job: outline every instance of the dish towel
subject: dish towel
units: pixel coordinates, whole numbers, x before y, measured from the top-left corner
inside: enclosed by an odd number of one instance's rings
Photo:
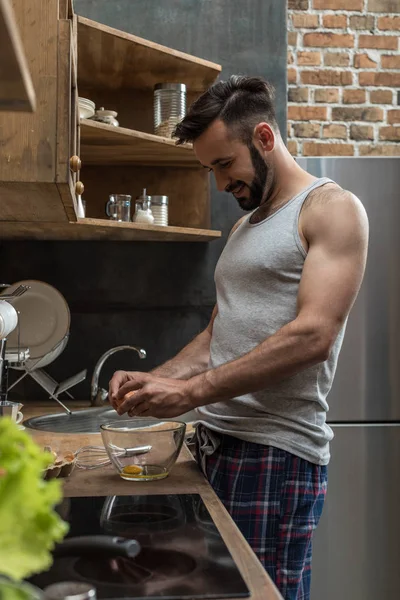
[[[217,449],[220,444],[220,439],[217,433],[212,431],[203,425],[199,423],[196,427],[196,453],[198,462],[204,475],[207,477],[206,470],[206,465],[207,457],[211,456]]]

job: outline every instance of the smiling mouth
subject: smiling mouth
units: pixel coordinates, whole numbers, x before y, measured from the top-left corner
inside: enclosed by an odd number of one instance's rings
[[[240,196],[240,194],[243,190],[245,186],[245,184],[242,184],[241,186],[231,193],[235,196],[235,198],[241,197]]]

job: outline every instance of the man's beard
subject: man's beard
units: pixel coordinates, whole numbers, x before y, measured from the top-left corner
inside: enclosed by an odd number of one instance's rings
[[[242,181],[237,181],[234,186],[230,186],[232,190],[237,188],[244,184],[245,186],[249,188],[249,197],[235,197],[239,205],[244,211],[252,211],[259,207],[263,199],[263,197],[266,187],[268,177],[270,173],[270,169],[267,165],[254,145],[252,143],[249,148],[251,159],[255,174],[253,181],[249,186]]]

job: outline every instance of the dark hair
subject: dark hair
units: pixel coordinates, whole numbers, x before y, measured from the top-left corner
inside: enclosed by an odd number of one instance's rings
[[[194,142],[208,127],[214,120],[218,118],[231,128],[234,134],[246,144],[250,145],[254,128],[259,122],[264,121],[277,130],[277,126],[273,101],[274,97],[274,89],[267,81],[260,77],[252,77],[233,75],[228,80],[215,83],[192,104],[186,116],[175,128],[174,137],[178,138],[176,144],[182,144],[188,142]]]

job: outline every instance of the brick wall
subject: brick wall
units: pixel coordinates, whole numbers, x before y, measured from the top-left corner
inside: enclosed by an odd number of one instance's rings
[[[400,155],[400,63],[399,44],[400,22],[400,0],[288,0],[288,148],[294,156],[339,156]]]

